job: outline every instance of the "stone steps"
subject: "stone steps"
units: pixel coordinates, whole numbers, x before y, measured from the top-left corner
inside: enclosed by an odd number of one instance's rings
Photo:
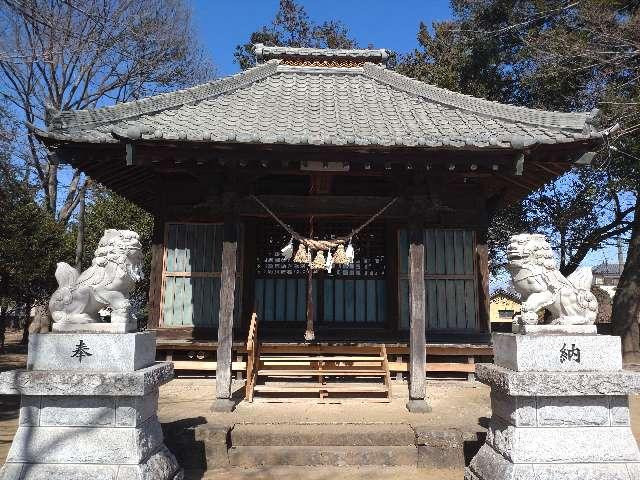
[[[231,432],[231,445],[235,447],[240,446],[379,446],[415,446],[415,433],[409,424],[277,424],[273,425],[253,424],[237,424]]]
[[[236,467],[275,466],[279,465],[298,466],[318,466],[322,465],[335,466],[364,466],[369,465],[392,466],[413,466],[417,464],[418,453],[416,446],[287,446],[250,446],[232,447],[228,452],[230,465]]]
[[[186,430],[166,431],[167,444],[173,451],[178,452],[179,460],[185,469],[255,468],[260,469],[313,466],[350,468],[422,468],[463,469],[466,451],[475,453],[479,435],[475,433],[466,433],[455,430],[431,430],[425,426],[403,423],[369,424],[314,424],[306,423],[259,424],[255,423],[230,425],[200,424]]]
[[[391,466],[416,466],[418,453],[415,443],[415,432],[408,424],[322,424],[248,425],[236,425],[230,433],[231,447],[228,452],[230,466],[239,467],[276,466],[362,466],[370,465]]]
[[[463,477],[462,467],[455,469],[418,468],[409,466],[391,467],[369,466],[345,466],[341,467],[323,466],[314,467],[304,466],[265,466],[261,467],[230,467],[205,471],[199,470],[186,470],[184,480],[264,480],[268,479],[289,480],[325,480],[329,479],[350,480],[459,480]]]

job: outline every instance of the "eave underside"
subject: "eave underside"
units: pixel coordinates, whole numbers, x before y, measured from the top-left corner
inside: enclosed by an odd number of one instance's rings
[[[214,205],[224,192],[235,191],[241,199],[251,194],[304,194],[309,192],[289,192],[285,179],[293,185],[311,177],[331,177],[334,185],[353,185],[353,188],[326,190],[323,195],[386,197],[407,195],[409,186],[418,193],[423,182],[422,194],[435,187],[453,190],[475,187],[479,195],[498,206],[512,203],[566,172],[583,153],[598,148],[593,140],[565,145],[539,145],[526,150],[440,150],[407,148],[365,149],[361,147],[336,147],[218,144],[205,145],[140,143],[103,145],[70,143],[52,146],[61,161],[81,170],[97,182],[153,213],[167,207],[167,192],[171,204],[194,205]],[[254,215],[260,213],[253,203],[240,201],[240,215]],[[332,171],[341,166],[348,167],[348,171]],[[398,216],[406,216],[401,207],[397,207]],[[283,184],[279,192],[277,187],[280,180]]]

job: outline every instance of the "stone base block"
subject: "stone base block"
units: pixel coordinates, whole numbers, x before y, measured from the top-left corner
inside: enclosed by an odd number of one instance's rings
[[[183,475],[173,455],[166,447],[162,447],[140,464],[136,465],[98,465],[76,464],[44,464],[22,463],[7,463],[0,471],[0,480],[183,480]]]
[[[615,463],[600,463],[596,462],[563,464],[549,463],[512,463],[487,445],[484,445],[465,470],[464,480],[637,480],[640,476],[640,463],[635,462]]]
[[[211,408],[212,411],[222,413],[228,413],[233,411],[237,403],[230,399],[219,399],[221,398],[215,400]]]
[[[546,324],[526,325],[514,324],[512,326],[512,333],[531,335],[597,335],[597,329],[596,325],[550,325]]]
[[[26,395],[21,398],[21,405],[19,427],[133,427],[140,426],[154,415],[157,410],[158,398],[158,389],[144,396],[135,397],[127,396],[118,397],[114,396],[30,396]]]
[[[431,431],[421,426],[415,426],[416,438],[416,443],[418,454],[417,467],[422,468],[455,469],[464,465],[463,441],[462,436],[459,432],[453,430],[449,431]]]
[[[406,405],[407,410],[412,413],[430,413],[432,410],[429,404],[423,399],[410,399]]]
[[[516,371],[555,372],[572,372],[593,371],[608,372],[622,370],[621,346],[620,337],[599,335],[526,335],[503,333],[493,333],[495,365]]]
[[[631,431],[630,427],[557,427],[531,428],[515,427],[493,419],[487,434],[486,443],[509,460],[515,463],[554,463],[558,464],[577,463],[609,463],[640,462],[640,452]]]
[[[494,390],[508,395],[529,397],[542,396],[558,397],[563,396],[594,396],[603,395],[616,396],[640,393],[640,373],[626,370],[611,372],[519,372],[492,364],[476,364],[476,376],[478,381],[490,386]]]
[[[155,333],[148,332],[125,334],[60,333],[30,335],[28,370],[15,370],[0,373],[0,394],[21,394],[19,425],[0,473],[0,480],[181,480],[183,476],[176,459],[163,442],[163,433],[157,417],[158,387],[173,378],[173,364],[169,362],[155,362]]]
[[[48,463],[111,464],[138,464],[162,445],[163,437],[159,422],[155,415],[139,427],[127,428],[99,427],[31,427],[21,426],[17,430],[7,457],[7,463]]]
[[[172,362],[155,362],[151,366],[131,372],[114,372],[72,371],[12,370],[0,373],[0,394],[13,395],[79,396],[143,396],[154,391],[157,387],[171,380],[174,372]]]
[[[500,420],[505,423],[518,427],[618,427],[630,425],[629,405],[627,396],[591,396],[569,397],[540,397],[508,396],[494,390],[491,394],[491,405],[494,422]]]
[[[57,322],[52,324],[52,331],[55,333],[110,333],[114,334],[131,333],[136,332],[137,328],[136,323],[87,323],[83,324],[73,323],[61,323]]]
[[[111,334],[105,333],[80,333],[34,334],[29,336],[29,343],[27,365],[27,370],[115,372],[130,372],[150,366],[155,362],[155,332],[144,332],[142,333]]]

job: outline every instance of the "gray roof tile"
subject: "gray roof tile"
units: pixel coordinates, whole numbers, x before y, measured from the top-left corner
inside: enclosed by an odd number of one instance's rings
[[[122,138],[134,140],[185,140],[194,142],[283,143],[294,144],[452,147],[457,148],[522,148],[529,145],[566,142],[603,137],[593,126],[593,113],[566,113],[535,110],[497,103],[449,91],[411,79],[370,62],[351,68],[290,66],[283,64],[282,58],[295,55],[301,58],[332,57],[383,60],[383,50],[334,50],[263,47],[262,54],[268,61],[239,74],[192,88],[99,109],[61,112],[51,118],[49,131],[40,134],[63,141],[102,143],[119,142]]]
[[[593,267],[593,274],[610,275],[616,275],[620,274],[624,267],[624,264],[615,263],[611,263],[605,262]]]
[[[259,62],[271,59],[296,58],[299,59],[365,59],[372,62],[385,62],[389,56],[387,49],[332,49],[310,48],[280,47],[271,47],[260,44],[254,44],[254,52]]]

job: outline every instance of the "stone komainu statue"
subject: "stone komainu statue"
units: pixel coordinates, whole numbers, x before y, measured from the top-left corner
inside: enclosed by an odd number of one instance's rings
[[[111,307],[111,323],[131,323],[129,312],[129,295],[136,282],[142,278],[142,265],[143,257],[138,234],[132,231],[108,229],[104,233],[95,252],[91,266],[81,274],[74,268],[63,262],[58,263],[55,275],[59,285],[49,302],[49,306],[53,322],[69,324],[99,323],[98,312],[105,307]]]
[[[512,277],[514,286],[523,299],[521,313],[514,321],[523,324],[538,324],[538,311],[545,309],[551,313],[551,324],[594,324],[598,310],[597,300],[590,290],[593,277],[590,266],[579,268],[566,279],[559,271],[551,248],[544,235],[536,234],[520,234],[511,237],[507,251],[508,269]]]

